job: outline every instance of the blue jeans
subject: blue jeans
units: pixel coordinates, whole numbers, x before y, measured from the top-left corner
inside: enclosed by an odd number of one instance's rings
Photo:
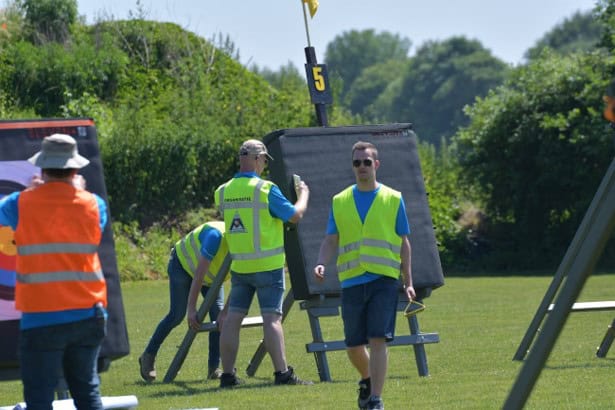
[[[248,313],[254,294],[257,294],[261,314],[268,313],[276,313],[282,316],[282,304],[285,287],[285,278],[283,268],[270,271],[242,274],[231,272],[231,292],[229,298],[229,311],[233,311],[245,314]]]
[[[395,327],[398,296],[398,280],[386,277],[382,277],[374,281],[342,289],[342,317],[344,325],[345,342],[348,347],[358,346],[368,344],[369,338],[385,338],[387,342],[393,340]]]
[[[159,323],[146,348],[145,352],[149,353],[155,356],[169,333],[185,319],[187,308],[187,302],[190,289],[192,282],[192,276],[184,270],[176,254],[174,248],[169,259],[168,267],[170,302],[169,312]],[[213,368],[218,367],[220,360],[219,331],[213,331],[209,333],[209,348],[208,367]],[[209,314],[211,321],[215,321],[223,307],[224,301],[224,288],[221,287],[216,299],[209,310]],[[210,287],[202,286],[201,293],[204,298]]]
[[[99,386],[100,380],[97,373],[97,359],[101,344],[106,333],[106,321],[103,316],[81,321],[49,326],[31,328],[20,331],[20,358],[21,374],[24,392],[24,397],[28,410],[51,410],[55,392],[59,379],[63,376],[67,383],[76,408],[90,410],[102,410],[103,406],[100,398]]]

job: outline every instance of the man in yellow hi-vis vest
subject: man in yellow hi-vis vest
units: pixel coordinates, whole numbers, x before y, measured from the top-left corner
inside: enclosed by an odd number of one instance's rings
[[[325,237],[321,245],[317,263],[313,272],[317,280],[324,280],[325,267],[337,250],[338,256],[336,265],[342,289],[342,315],[348,358],[360,374],[358,405],[360,409],[383,409],[382,393],[387,371],[387,342],[393,340],[398,296],[398,280],[401,274],[406,295],[410,301],[416,296],[412,281],[411,268],[411,251],[408,237],[410,230],[401,193],[376,181],[376,172],[380,164],[376,147],[372,143],[358,141],[352,148],[352,162],[356,183],[334,196]],[[369,344],[370,352],[365,348]]]
[[[228,312],[223,319],[221,327],[221,348],[223,371],[220,381],[220,388],[229,388],[242,383],[235,373],[235,361],[238,353],[241,324],[249,310],[254,294],[257,295],[263,322],[264,344],[272,360],[275,371],[275,384],[313,384],[298,378],[292,367],[288,366],[286,361],[283,329],[281,321],[282,313],[282,303],[285,287],[284,266],[285,260],[283,230],[283,222],[299,222],[307,208],[309,189],[303,181],[297,188],[298,199],[293,206],[274,183],[260,178],[270,156],[265,145],[259,140],[247,140],[241,146],[239,152],[240,170],[232,179],[218,187],[215,193],[215,203],[224,218],[227,240],[232,259],[231,268],[231,289],[228,302]]]
[[[191,319],[196,323],[196,302],[199,290],[204,298],[217,275],[228,275],[228,270],[222,271],[223,262],[228,253],[228,248],[224,235],[224,223],[220,221],[211,221],[198,226],[175,244],[171,252],[168,265],[170,304],[169,311],[165,317],[161,320],[139,360],[141,377],[146,381],[150,382],[156,379],[155,360],[156,356],[163,342],[172,330],[182,322],[188,309],[188,323]],[[215,331],[209,333],[208,379],[218,379],[222,371],[218,368],[220,361],[220,351],[219,332]],[[209,311],[210,320],[215,321],[223,307],[224,301],[224,290],[221,286],[216,299]]]

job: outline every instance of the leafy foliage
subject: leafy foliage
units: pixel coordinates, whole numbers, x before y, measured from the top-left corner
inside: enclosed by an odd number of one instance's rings
[[[111,45],[109,37],[102,37],[99,44],[95,45],[82,38],[76,39],[72,44],[67,46],[51,42],[39,45],[24,41],[19,41],[8,46],[2,55],[3,65],[0,71],[1,88],[13,96],[14,104],[19,107],[32,107],[39,116],[58,116],[61,106],[68,103],[67,95],[79,96],[86,92],[98,96],[102,99],[109,99],[114,97],[123,78],[128,60],[125,54]]]
[[[381,117],[374,105],[376,100],[382,95],[389,85],[393,83],[399,78],[401,73],[405,72],[408,65],[409,60],[398,60],[392,59],[384,62],[375,64],[365,68],[353,82],[346,97],[347,104],[352,113],[361,114],[367,121],[377,121],[382,117],[387,117],[389,106]]]
[[[390,60],[406,60],[411,44],[410,40],[388,32],[376,33],[373,29],[359,31],[354,29],[336,36],[332,42],[328,44],[325,53],[325,61],[333,76],[338,75],[343,81],[339,100],[344,100],[354,81],[364,69],[378,63]]]
[[[25,16],[26,27],[29,32],[30,39],[37,43],[55,42],[62,43],[66,42],[70,38],[71,27],[77,20],[77,0],[18,0],[17,4],[19,5]]]
[[[441,42],[426,42],[417,52],[403,74],[398,94],[394,96],[387,118],[388,121],[411,121],[422,140],[437,144],[442,137],[451,137],[459,127],[467,124],[468,120],[462,110],[465,105],[473,103],[476,97],[486,95],[489,90],[502,82],[507,74],[507,66],[494,56],[477,41],[458,36]]]
[[[465,248],[469,243],[463,233],[464,228],[458,221],[466,195],[460,196],[462,192],[457,189],[458,183],[459,166],[451,146],[444,139],[438,150],[434,145],[424,142],[419,142],[419,154],[424,181],[427,190],[430,210],[435,230],[436,239],[439,247],[442,264],[446,267],[460,268],[460,264],[457,258],[465,252]]]
[[[568,54],[574,52],[585,51],[589,51],[595,48],[603,34],[603,25],[596,19],[591,11],[586,12],[577,12],[553,28],[539,39],[533,47],[526,51],[525,56],[528,60],[536,59],[546,46],[560,54]]]
[[[300,89],[304,91],[307,86],[305,79],[299,71],[293,64],[291,61],[285,66],[280,67],[277,71],[273,71],[267,68],[261,69],[257,66],[253,66],[251,69],[254,73],[262,77],[278,90],[294,91]]]
[[[600,40],[599,45],[607,50],[611,50],[615,49],[615,0],[598,0],[595,10],[598,20],[602,23],[604,31]]]
[[[507,256],[499,255],[500,267],[513,266],[543,266],[553,264],[562,254],[580,220],[612,156],[612,141],[602,117],[601,96],[615,71],[615,60],[611,57],[598,52],[584,56],[561,57],[553,54],[546,55],[527,66],[518,68],[506,84],[493,91],[466,111],[471,119],[470,125],[458,133],[455,139],[458,147],[465,180],[482,191],[488,213],[495,223],[491,234],[499,249],[508,251]]]

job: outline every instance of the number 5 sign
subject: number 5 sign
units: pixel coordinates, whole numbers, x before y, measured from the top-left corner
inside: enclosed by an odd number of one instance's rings
[[[327,69],[325,64],[306,64],[305,66],[308,85],[312,103],[315,104],[332,104],[332,96],[329,85]]]

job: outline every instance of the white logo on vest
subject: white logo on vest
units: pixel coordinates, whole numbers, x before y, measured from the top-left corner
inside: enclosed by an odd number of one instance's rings
[[[242,221],[238,212],[236,212],[233,218],[230,228],[230,233],[245,233],[246,231],[245,227]]]

